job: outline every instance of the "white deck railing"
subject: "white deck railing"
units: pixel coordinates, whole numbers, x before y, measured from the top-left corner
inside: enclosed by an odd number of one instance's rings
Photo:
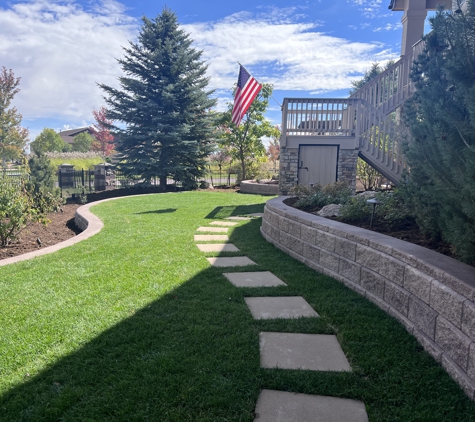
[[[354,136],[356,128],[355,111],[359,100],[347,99],[326,99],[304,98],[298,98],[296,99],[284,99],[283,110],[283,123],[282,130],[284,136],[298,135],[335,136]]]
[[[304,99],[284,99],[282,136],[307,136],[320,139],[325,144],[325,137],[334,136],[345,138],[351,136],[357,139],[361,156],[385,176],[395,183],[399,182],[404,166],[404,157],[402,153],[402,143],[407,139],[408,133],[399,125],[394,122],[391,116],[387,116],[362,99]]]
[[[410,79],[410,72],[413,62],[421,54],[425,44],[422,40],[414,45],[412,50],[391,66],[350,96],[353,99],[362,99],[383,113],[388,114],[394,111],[404,103],[407,99],[411,97],[415,89],[414,85]]]

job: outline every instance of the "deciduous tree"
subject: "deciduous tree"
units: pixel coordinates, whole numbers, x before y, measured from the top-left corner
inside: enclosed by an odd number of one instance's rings
[[[0,156],[2,160],[18,158],[22,155],[28,138],[28,129],[21,127],[22,116],[15,107],[11,107],[11,103],[14,97],[20,90],[18,87],[20,83],[20,78],[15,78],[13,71],[2,67],[0,71]]]
[[[210,98],[211,91],[207,91],[209,80],[205,75],[207,67],[201,59],[202,52],[192,48],[192,40],[179,26],[176,15],[166,7],[157,18],[150,20],[144,16],[137,43],[130,43],[129,48],[125,48],[125,57],[119,60],[125,75],[119,79],[121,88],[117,89],[106,85],[100,85],[107,95],[106,100],[109,110],[107,117],[115,121],[124,123],[126,127],[114,125],[114,133],[118,134],[117,150],[123,158],[119,165],[120,170],[129,176],[139,176],[147,182],[159,176],[161,186],[166,187],[167,176],[182,182],[184,186],[191,187],[196,184],[195,180],[202,175],[205,167],[205,160],[211,151],[213,131],[211,125],[211,115],[207,112],[216,102]]]
[[[94,136],[94,140],[92,144],[92,150],[100,152],[105,156],[110,156],[114,149],[114,136],[111,134],[110,129],[113,125],[113,121],[107,117],[107,110],[105,107],[101,107],[97,110],[93,110],[93,115],[96,122],[91,128]]]
[[[89,133],[85,132],[82,132],[75,136],[73,141],[72,148],[73,151],[82,152],[88,152],[92,150],[92,146],[94,141],[94,139]]]
[[[40,155],[46,152],[62,152],[67,151],[69,146],[54,129],[48,128],[44,128],[42,132],[37,136],[33,142],[31,142],[30,147],[36,155]]]
[[[258,96],[254,101],[249,109],[245,120],[240,126],[236,126],[231,120],[233,104],[229,102],[227,111],[223,113],[217,121],[219,133],[219,142],[220,146],[227,148],[234,159],[239,161],[241,168],[241,176],[243,181],[248,177],[247,170],[250,163],[265,156],[266,151],[262,139],[264,137],[274,137],[279,136],[279,131],[263,116],[266,110],[272,93],[272,86],[268,84],[264,84]]]

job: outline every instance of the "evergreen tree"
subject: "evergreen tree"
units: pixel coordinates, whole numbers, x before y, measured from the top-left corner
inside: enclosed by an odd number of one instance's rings
[[[426,36],[426,48],[413,67],[412,80],[416,83],[417,90],[412,99],[406,103],[404,117],[412,132],[414,140],[407,146],[406,156],[410,170],[410,183],[404,188],[417,216],[417,221],[422,229],[442,238],[454,246],[455,252],[466,262],[475,263],[475,2],[470,2],[468,13],[440,11],[431,20],[433,31]]]
[[[123,158],[118,168],[127,175],[139,176],[147,181],[159,176],[161,186],[166,186],[166,178],[170,177],[188,186],[192,185],[197,177],[201,177],[205,164],[205,159],[211,151],[211,140],[212,133],[209,109],[215,104],[215,100],[209,99],[210,91],[206,91],[209,81],[205,74],[207,68],[201,60],[202,52],[191,48],[192,41],[186,33],[178,27],[176,14],[165,8],[157,18],[150,20],[144,17],[137,43],[130,43],[130,47],[125,49],[125,58],[118,60],[126,76],[119,78],[121,89],[117,89],[104,85],[100,85],[107,95],[106,101],[109,109],[108,118],[126,125],[125,129],[118,125],[113,127],[118,136],[117,150]]]

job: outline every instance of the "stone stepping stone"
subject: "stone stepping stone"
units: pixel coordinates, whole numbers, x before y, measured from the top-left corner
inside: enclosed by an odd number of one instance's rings
[[[289,333],[260,332],[260,347],[261,367],[266,368],[299,369],[317,371],[351,371],[351,368],[338,342],[336,336],[332,335]]]
[[[241,251],[234,245],[232,244],[197,244],[196,246],[198,247],[200,251],[205,252],[237,252]]]
[[[236,216],[232,216],[230,217],[226,217],[226,219],[231,220],[242,221],[246,220],[250,220],[253,218],[249,217]]]
[[[223,233],[227,233],[229,229],[228,228],[220,227],[200,227],[196,230],[199,232],[208,232]]]
[[[368,422],[368,417],[365,408],[364,403],[358,401],[333,397],[294,393],[272,390],[262,390],[260,394],[256,405],[254,422],[274,422],[278,421],[293,422]]]
[[[260,218],[264,216],[264,213],[250,213],[252,214],[248,214],[248,216],[258,218]]]
[[[303,317],[318,317],[318,314],[303,297],[297,296],[291,297],[249,297],[245,298],[245,302],[254,318],[255,319],[268,319],[283,318],[287,319]]]
[[[215,267],[232,267],[243,266],[256,265],[255,262],[246,257],[213,257],[211,258],[206,258],[211,265]]]
[[[214,221],[210,223],[210,225],[227,226],[229,227],[237,225],[239,223],[234,222],[218,221]]]
[[[197,241],[229,241],[229,237],[226,235],[194,235],[194,240]]]
[[[286,286],[287,284],[282,281],[269,271],[262,271],[258,272],[251,272],[229,273],[225,273],[223,274],[234,286],[239,287],[267,287]]]

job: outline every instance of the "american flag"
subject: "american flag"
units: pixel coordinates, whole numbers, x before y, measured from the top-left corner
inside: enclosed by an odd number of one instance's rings
[[[241,64],[240,69],[234,103],[232,114],[232,122],[239,126],[240,123],[253,101],[260,91],[262,87],[247,71]]]

